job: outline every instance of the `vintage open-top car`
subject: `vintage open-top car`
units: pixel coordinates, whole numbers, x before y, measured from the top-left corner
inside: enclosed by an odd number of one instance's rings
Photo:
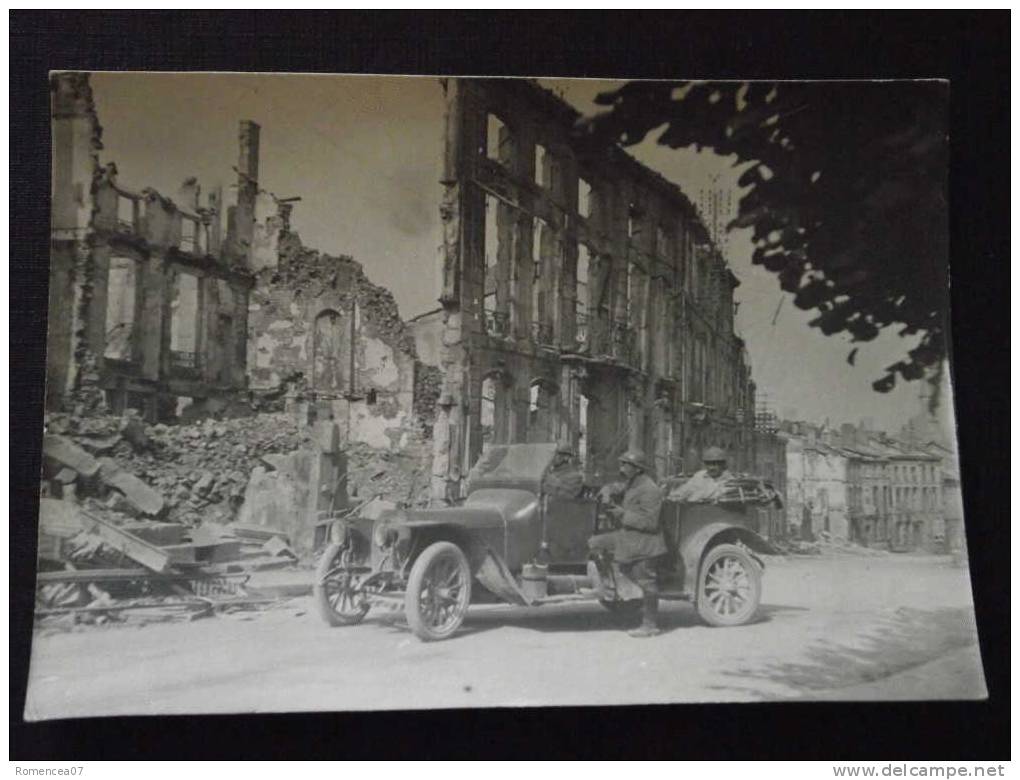
[[[387,510],[374,519],[358,515],[334,521],[315,575],[314,592],[320,613],[331,626],[360,623],[375,602],[402,603],[409,626],[424,641],[451,637],[462,623],[469,604],[501,602],[527,606],[596,599],[611,611],[626,611],[639,603],[641,592],[610,560],[592,558],[587,541],[595,534],[609,530],[604,506],[591,490],[569,499],[544,491],[544,482],[556,452],[556,444],[491,445],[470,473],[464,503],[448,508]],[[755,553],[777,552],[747,525],[746,506],[738,501],[706,504],[683,504],[665,500],[660,521],[669,552],[660,565],[660,598],[692,601],[703,621],[712,626],[739,626],[753,619],[760,603],[763,562]]]

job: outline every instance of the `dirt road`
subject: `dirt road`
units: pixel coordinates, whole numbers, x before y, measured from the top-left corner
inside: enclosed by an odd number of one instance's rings
[[[689,604],[665,604],[662,636],[646,640],[629,639],[599,605],[573,605],[529,610],[505,607],[473,607],[456,639],[428,645],[411,636],[398,613],[372,612],[362,626],[330,629],[317,616],[309,599],[295,599],[269,611],[141,627],[92,627],[35,636],[26,718],[32,719],[92,715],[602,704],[786,699],[980,698],[985,692],[973,620],[967,569],[953,567],[949,559],[915,556],[836,554],[769,559],[759,621],[741,628],[715,629],[701,626]]]

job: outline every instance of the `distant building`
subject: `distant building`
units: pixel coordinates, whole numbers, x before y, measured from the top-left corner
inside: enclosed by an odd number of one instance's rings
[[[833,433],[819,426],[799,422],[785,424],[777,435],[785,440],[787,501],[786,506],[786,521],[802,539],[812,539],[824,532],[834,539],[849,540],[851,536],[849,509],[850,460],[846,453],[831,443],[834,437]]]
[[[834,538],[903,552],[919,550],[945,551],[957,529],[953,520],[948,526],[946,520],[945,471],[935,443],[927,448],[900,440],[862,426],[844,425],[838,430],[806,423],[784,422],[780,435],[787,439],[788,524],[801,529],[801,536],[816,535],[824,529]],[[954,515],[959,515],[962,528],[962,511],[953,509]]]
[[[754,451],[753,464],[749,470],[755,475],[771,482],[784,498],[785,503],[787,492],[787,467],[786,440],[770,432],[757,430],[754,435]],[[782,539],[788,535],[787,511],[785,507],[766,507],[757,509],[758,532],[770,539]]]

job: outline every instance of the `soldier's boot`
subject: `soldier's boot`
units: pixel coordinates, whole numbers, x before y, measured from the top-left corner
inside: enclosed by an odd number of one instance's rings
[[[629,636],[636,638],[646,638],[655,636],[661,633],[658,624],[658,598],[657,594],[644,594],[642,602],[642,619],[641,623],[638,627],[628,631]]]

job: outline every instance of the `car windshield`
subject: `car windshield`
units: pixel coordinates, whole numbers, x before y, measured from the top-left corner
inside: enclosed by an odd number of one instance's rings
[[[555,452],[555,443],[496,445],[484,452],[469,474],[469,485],[472,489],[493,483],[521,482],[521,487],[537,486],[553,457]]]

